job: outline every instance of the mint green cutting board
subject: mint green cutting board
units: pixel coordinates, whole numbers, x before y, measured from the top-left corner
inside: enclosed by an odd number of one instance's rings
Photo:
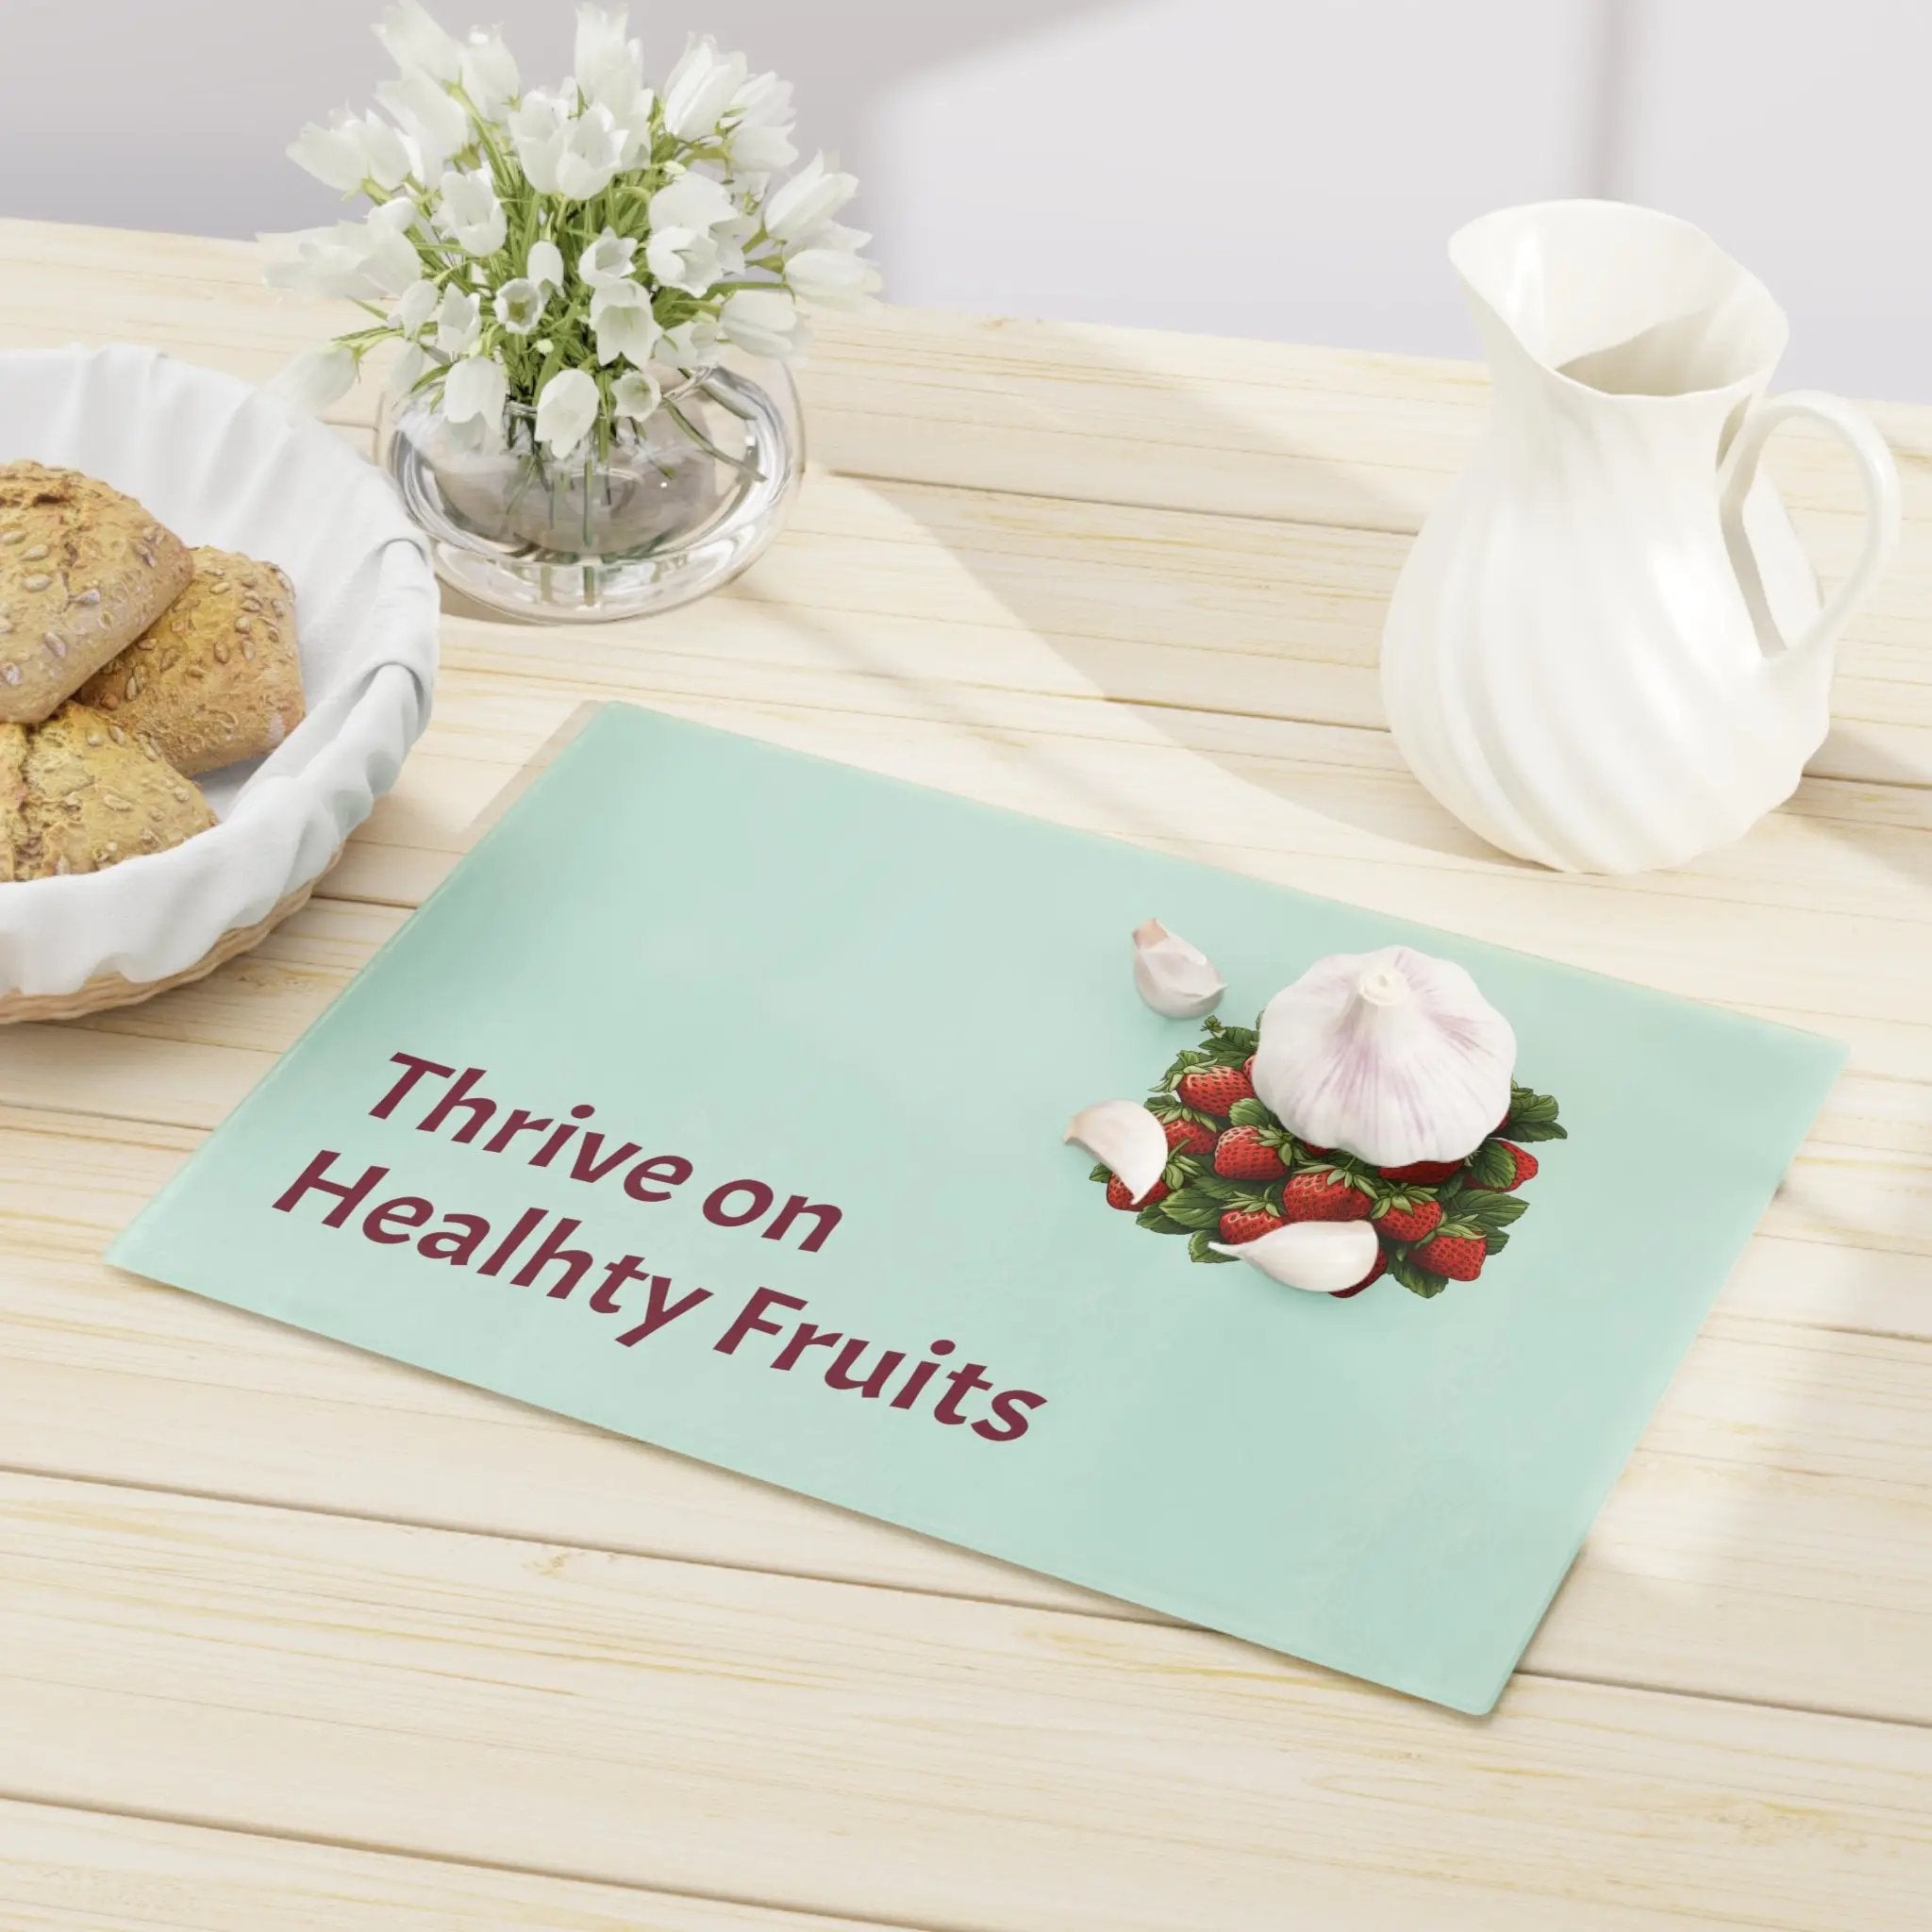
[[[1508,952],[625,707],[598,715],[115,1244],[111,1259],[152,1277],[1471,1712],[1490,1709],[1837,1073],[1840,1046]],[[1403,941],[1461,960],[1518,1031],[1520,1079],[1559,1100],[1569,1140],[1542,1144],[1528,1209],[1481,1277],[1424,1301],[1386,1278],[1347,1301],[1280,1289],[1245,1265],[1203,1265],[1106,1205],[1062,1127],[1087,1103],[1142,1094],[1199,1027],[1156,1017],[1132,991],[1127,934],[1151,913],[1208,949],[1230,982],[1222,1015],[1241,1024],[1318,956]],[[468,1144],[422,1121],[453,1078],[428,1073],[381,1118],[373,1113],[406,1070],[397,1054],[461,1071],[497,1109]],[[536,1165],[547,1131],[526,1125],[489,1151],[513,1108],[563,1126],[584,1106],[599,1159],[637,1144],[603,1179],[573,1177],[581,1140]],[[591,1265],[565,1296],[566,1259],[520,1287],[514,1276],[563,1216]],[[879,1397],[828,1386],[824,1367],[859,1340],[852,1375],[905,1357]],[[276,1209],[322,1153],[331,1185],[387,1169],[353,1208],[314,1186]],[[984,1371],[941,1422],[941,1374],[972,1362]],[[493,1275],[483,1265],[522,1217],[535,1231]],[[905,1407],[892,1398],[921,1360],[939,1365]],[[1002,1391],[1045,1397],[995,1414]]]

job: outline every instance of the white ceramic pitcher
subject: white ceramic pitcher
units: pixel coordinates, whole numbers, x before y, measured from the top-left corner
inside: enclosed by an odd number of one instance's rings
[[[1673,865],[1734,839],[1790,793],[1828,727],[1832,642],[1891,554],[1899,524],[1898,480],[1889,451],[1869,420],[1839,399],[1816,392],[1763,393],[1788,336],[1787,319],[1764,287],[1689,223],[1608,202],[1561,202],[1495,212],[1460,230],[1449,244],[1492,365],[1493,402],[1485,442],[1426,522],[1405,564],[1385,622],[1381,681],[1390,725],[1413,772],[1442,805],[1497,847],[1557,868],[1618,873]],[[1857,566],[1823,608],[1816,579],[1757,458],[1772,430],[1793,416],[1824,421],[1849,445],[1864,483],[1870,525]]]

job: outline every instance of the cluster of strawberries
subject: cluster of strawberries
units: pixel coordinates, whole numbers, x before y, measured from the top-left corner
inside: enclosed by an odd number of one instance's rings
[[[1539,1162],[1524,1143],[1566,1138],[1554,1099],[1513,1086],[1509,1109],[1491,1135],[1465,1158],[1377,1169],[1341,1151],[1307,1144],[1286,1130],[1255,1093],[1251,1077],[1256,1030],[1230,1026],[1209,1018],[1201,1045],[1182,1050],[1148,1104],[1166,1134],[1171,1156],[1161,1180],[1137,1203],[1128,1198],[1124,1184],[1103,1166],[1092,1170],[1112,1207],[1136,1212],[1139,1224],[1153,1231],[1188,1236],[1193,1261],[1230,1260],[1211,1244],[1239,1245],[1293,1222],[1367,1220],[1378,1235],[1378,1257],[1361,1281],[1337,1292],[1340,1299],[1359,1293],[1386,1272],[1417,1295],[1434,1296],[1452,1280],[1472,1281],[1508,1241],[1507,1229],[1528,1207],[1518,1191],[1539,1173]]]

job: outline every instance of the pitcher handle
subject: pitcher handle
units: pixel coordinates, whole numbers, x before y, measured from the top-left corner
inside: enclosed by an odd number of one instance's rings
[[[1894,551],[1901,529],[1901,492],[1894,459],[1882,436],[1865,414],[1839,397],[1821,391],[1800,391],[1764,399],[1752,408],[1731,444],[1720,505],[1724,539],[1767,653],[1779,656],[1808,654],[1830,644],[1874,584]],[[1797,640],[1784,639],[1771,614],[1743,523],[1743,510],[1766,441],[1780,425],[1795,418],[1811,418],[1835,430],[1854,457],[1864,491],[1868,518],[1865,544],[1855,567]]]

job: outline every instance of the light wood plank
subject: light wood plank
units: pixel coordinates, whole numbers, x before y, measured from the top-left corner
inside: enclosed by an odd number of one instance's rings
[[[1054,636],[1075,671],[1097,666],[1114,696],[1357,724],[1380,723],[1374,670],[1381,608],[1411,532],[1476,435],[1486,389],[1474,371],[1414,358],[887,310],[874,319],[833,318],[805,382],[818,462],[875,480],[871,520],[845,518],[866,493],[821,489],[837,538],[807,503],[792,543],[759,567],[742,594],[764,599],[839,598],[911,611],[922,627],[977,627],[976,608],[996,599],[1004,625]],[[44,346],[75,339],[151,341],[191,358],[260,381],[310,340],[358,318],[343,305],[303,303],[259,287],[258,258],[243,244],[0,222],[0,256],[15,272],[0,288],[0,345]],[[1932,776],[1932,693],[1912,625],[1932,589],[1932,408],[1878,411],[1903,459],[1910,521],[1900,558],[1843,641],[1833,734],[1811,765],[1817,774],[1887,784]],[[1772,457],[1824,570],[1840,573],[1856,555],[1862,526],[1855,479],[1828,440],[1788,431]],[[975,584],[969,595],[933,594],[924,580],[941,558]],[[376,405],[367,384],[335,413],[366,427]],[[897,521],[902,541],[882,552],[876,526]]]
[[[948,314],[887,307],[867,317],[824,316],[802,382],[822,459],[849,474],[1378,529],[1413,530],[1428,500],[1466,457],[1488,398],[1483,372],[1467,362],[1107,326]],[[184,355],[258,355],[264,337],[291,354],[349,310],[263,294],[259,251],[247,242],[7,220],[0,224],[0,258],[10,266],[0,332],[41,340],[51,317],[68,330],[159,341]],[[1858,487],[1827,434],[1798,428],[1783,435],[1774,463],[1796,508],[1857,516]],[[1932,500],[1932,408],[1866,403],[1904,461],[1908,513],[1918,519]],[[341,412],[344,420],[372,421],[374,402],[363,390]],[[221,320],[247,313],[246,331]]]
[[[1495,1719],[1479,1724],[1285,1662],[1206,1633],[13,1476],[0,1479],[0,1682],[12,1724],[11,1774],[29,1797],[457,1857],[541,1865],[565,1875],[1001,1932],[1296,1924],[1466,1928],[1678,1927],[1740,1922],[1793,1932],[1917,1927],[1932,1870],[1932,1734],[1908,1727],[1533,1679],[1517,1682]]]
[[[862,1932],[855,1922],[409,1857],[0,1799],[0,1923],[10,1932]]]
[[[110,1235],[162,1186],[197,1136],[176,1127],[127,1127],[57,1113],[0,1124],[0,1203],[11,1263],[0,1289],[0,1465],[716,1563],[1137,1618],[1150,1615],[1057,1582],[124,1275],[97,1260]],[[1932,1648],[1932,1348],[1922,1341],[1814,1332],[1735,1313],[1758,1275],[1774,1282],[1830,1246],[1763,1239],[1669,1393],[1528,1655],[1531,1671],[1932,1722],[1932,1679],[1918,1661]]]

